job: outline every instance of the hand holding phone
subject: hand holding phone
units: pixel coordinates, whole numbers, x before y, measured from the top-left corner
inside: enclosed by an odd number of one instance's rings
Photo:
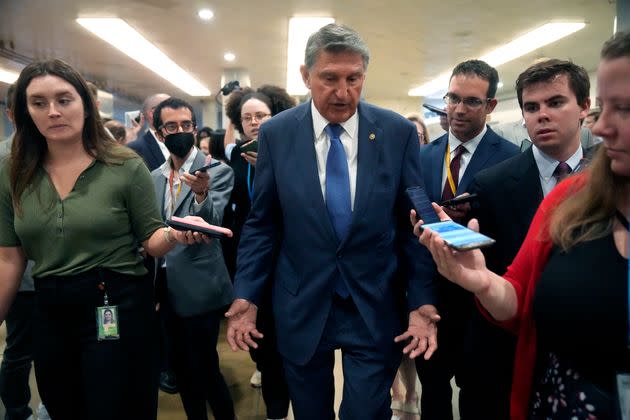
[[[203,166],[197,169],[190,170],[189,172],[190,174],[195,175],[196,172],[207,172],[208,169],[213,168],[220,165],[221,163],[220,161],[216,161],[218,162],[211,163]]]
[[[174,216],[173,216],[168,221],[167,219],[166,224],[176,230],[197,232],[213,237],[221,239],[225,238],[229,238],[233,236],[232,230],[219,226],[211,225],[205,222],[197,221]]]
[[[424,188],[420,186],[407,188],[406,193],[413,205],[417,215],[423,220],[424,224],[420,226],[420,231],[427,227],[439,234],[449,247],[459,250],[467,250],[479,248],[492,245],[495,241],[488,237],[450,220],[441,221],[437,214],[433,208]]]

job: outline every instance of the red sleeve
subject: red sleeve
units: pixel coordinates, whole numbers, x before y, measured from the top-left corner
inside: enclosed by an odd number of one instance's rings
[[[525,239],[516,257],[503,276],[506,280],[512,284],[516,292],[518,308],[517,313],[513,319],[500,322],[496,321],[482,306],[478,301],[477,305],[488,319],[517,334],[520,327],[520,321],[531,316],[532,302],[535,286],[546,264],[553,246],[550,236],[549,227],[549,220],[555,207],[568,196],[584,186],[587,176],[584,172],[566,180],[557,186],[541,203],[533,219]]]

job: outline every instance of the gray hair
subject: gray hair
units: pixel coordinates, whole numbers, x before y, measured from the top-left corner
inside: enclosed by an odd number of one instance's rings
[[[364,69],[367,69],[370,56],[368,48],[357,32],[347,26],[331,23],[321,28],[310,36],[307,42],[305,53],[305,66],[310,70],[314,65],[321,51],[325,51],[333,53],[348,52],[360,54],[363,60]]]

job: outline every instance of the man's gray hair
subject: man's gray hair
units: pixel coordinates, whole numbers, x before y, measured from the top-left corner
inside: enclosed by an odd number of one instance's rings
[[[333,53],[349,52],[359,54],[362,56],[364,67],[367,71],[370,56],[368,48],[357,32],[347,26],[331,23],[321,28],[310,36],[307,42],[305,53],[305,66],[310,70],[314,65],[321,51]]]

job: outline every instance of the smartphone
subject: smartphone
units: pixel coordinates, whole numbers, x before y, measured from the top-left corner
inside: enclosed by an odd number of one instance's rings
[[[485,247],[489,246],[495,243],[493,239],[452,221],[443,221],[443,222],[424,224],[421,228],[429,228],[439,234],[439,235],[446,243],[450,247],[459,251],[463,251]]]
[[[431,204],[431,202],[423,186],[407,187],[406,192],[407,196],[416,212],[418,218],[422,219],[426,225],[426,223],[438,223],[440,220],[437,215]]]
[[[206,172],[209,169],[220,165],[222,163],[219,161],[212,163],[201,167],[197,169],[191,170],[188,172],[193,175],[198,171],[202,172]]]
[[[241,146],[241,152],[258,152],[258,141],[259,140],[255,139]]]
[[[125,127],[129,128],[133,128],[134,126],[131,120],[135,120],[138,124],[140,120],[140,110],[135,110],[137,111],[133,111],[125,112],[124,116],[125,118]]]
[[[467,250],[489,246],[495,243],[495,240],[483,235],[453,221],[449,221],[441,222],[432,206],[424,188],[420,186],[406,188],[406,192],[418,216],[425,222],[421,227],[421,229],[428,227],[439,234],[450,247],[460,251]]]
[[[184,219],[173,215],[169,220],[166,221],[166,224],[176,230],[198,232],[212,237],[221,239],[226,238],[230,238],[233,236],[233,232],[229,229],[222,227],[213,225],[203,222],[198,222]]]
[[[462,204],[470,202],[476,199],[477,198],[477,194],[470,194],[468,195],[456,197],[452,199],[444,201],[445,202],[440,203],[441,206],[455,206],[459,204]]]

